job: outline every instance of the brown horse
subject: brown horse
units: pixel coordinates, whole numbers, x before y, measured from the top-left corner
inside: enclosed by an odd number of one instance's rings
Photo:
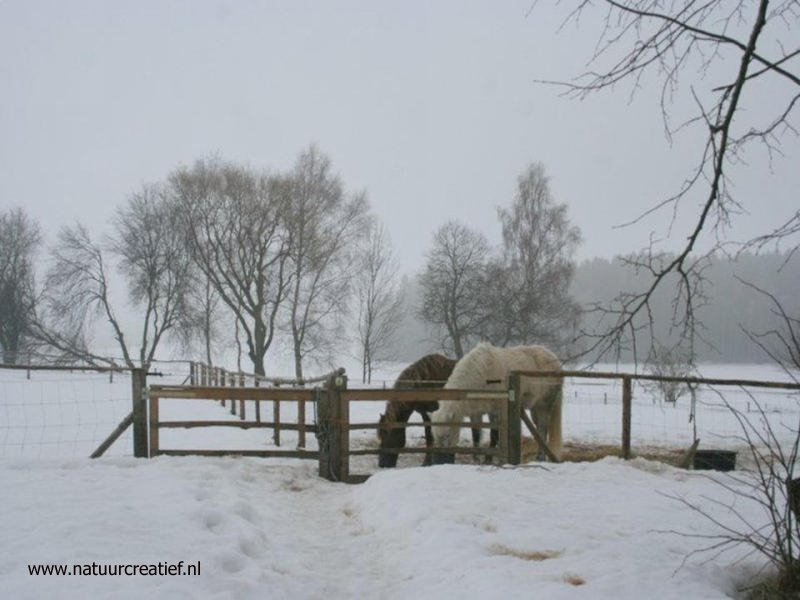
[[[406,427],[390,427],[385,424],[397,422],[407,423],[413,412],[417,410],[425,424],[426,447],[430,448],[434,444],[430,424],[430,413],[437,410],[439,406],[438,401],[417,402],[389,401],[386,405],[385,413],[381,414],[378,429],[381,449],[395,449],[404,448],[406,444]],[[442,388],[454,369],[456,362],[440,354],[429,354],[416,361],[403,370],[394,384],[394,389]],[[379,455],[379,468],[395,468],[398,458],[398,453],[381,451]],[[431,465],[431,455],[427,453],[423,465]]]

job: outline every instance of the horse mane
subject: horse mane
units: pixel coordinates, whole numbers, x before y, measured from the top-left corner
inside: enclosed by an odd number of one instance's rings
[[[485,342],[481,342],[459,360],[444,387],[448,389],[485,389],[487,378],[494,376],[493,364],[495,347]]]
[[[430,354],[424,356],[405,368],[400,374],[394,384],[395,389],[442,388],[456,366],[456,361],[440,354]],[[388,401],[386,407],[386,421],[407,421],[413,412],[418,409],[430,412],[437,409],[439,404],[434,401],[428,402],[416,402]]]
[[[401,372],[394,384],[394,389],[411,389],[431,387],[435,388],[442,387],[449,377],[457,362],[440,354],[427,354],[407,367]]]
[[[477,345],[459,361],[444,387],[448,389],[508,389],[508,372],[515,370],[558,371],[563,367],[557,357],[547,348],[535,345],[529,346],[497,347],[482,341]],[[549,379],[546,383],[553,383]]]

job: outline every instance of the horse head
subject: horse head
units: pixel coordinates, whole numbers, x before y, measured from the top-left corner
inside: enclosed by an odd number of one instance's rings
[[[406,439],[405,427],[390,427],[386,424],[390,422],[389,413],[380,414],[378,429],[378,433],[381,449],[397,448],[401,448],[405,447]],[[378,456],[378,463],[380,468],[395,468],[398,460],[398,454],[396,453],[381,451]]]

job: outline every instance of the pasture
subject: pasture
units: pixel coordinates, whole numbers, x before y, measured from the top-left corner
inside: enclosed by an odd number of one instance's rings
[[[110,374],[1,370],[0,375],[0,457],[87,457],[131,409],[131,382],[128,373]],[[800,415],[798,394],[784,390],[698,387],[694,415],[689,394],[682,396],[675,405],[663,402],[653,388],[634,381],[632,393],[631,449],[634,455],[649,457],[670,457],[690,446],[696,434],[703,447],[742,450],[741,428],[725,402],[757,420],[762,418],[755,407],[759,401],[775,431],[786,444],[793,441]],[[567,378],[564,385],[563,432],[566,460],[585,460],[617,452],[622,434],[621,381]],[[259,450],[275,447],[269,430],[241,430],[225,426],[196,429],[169,429],[160,431],[162,448],[186,449],[190,448]],[[160,412],[162,420],[238,420],[227,409],[208,401],[162,400]],[[701,366],[702,377],[787,381],[787,375],[772,365],[708,365]],[[351,402],[350,422],[377,423],[385,402]],[[187,381],[187,365],[164,364],[156,367],[164,375],[147,379],[149,384],[179,384]],[[351,430],[349,443],[352,449],[378,449],[376,429]],[[372,474],[378,470],[376,456],[353,456],[351,472]],[[375,380],[372,387],[390,387],[406,363],[388,366]],[[106,452],[106,456],[131,456],[132,446],[130,429]],[[424,448],[423,423],[416,414],[410,420],[420,425],[408,429],[408,446]],[[283,401],[280,418],[286,422],[297,422],[297,404]],[[297,431],[281,431],[281,448],[297,447]],[[399,457],[399,466],[416,466],[422,462],[422,456],[406,454]],[[634,372],[631,365],[598,365],[597,371]],[[311,426],[316,420],[315,406],[306,409],[305,421]],[[461,445],[470,445],[470,429],[461,429]],[[316,438],[311,433],[305,442],[308,450],[316,450]],[[350,379],[348,388],[368,387]],[[269,403],[261,403],[265,412],[271,411]],[[533,449],[529,440],[522,449]]]
[[[357,470],[375,475],[362,485],[350,486],[319,479],[315,462],[290,459],[179,457],[131,459],[131,439],[123,437],[99,460],[85,458],[130,408],[130,379],[124,376],[32,373],[5,373],[2,381],[0,486],[0,588],[11,597],[210,598],[345,598],[375,596],[385,598],[541,597],[638,599],[644,590],[656,598],[728,598],[765,567],[763,560],[739,548],[721,555],[690,555],[710,542],[693,536],[718,534],[718,527],[689,510],[676,499],[686,498],[716,511],[721,522],[737,526],[737,514],[757,524],[764,517],[757,504],[737,498],[736,513],[720,509],[733,504],[731,492],[714,482],[727,476],[681,470],[639,458],[629,461],[608,457],[595,462],[526,465],[510,468],[468,464],[378,470],[376,456],[353,457]],[[619,447],[620,391],[616,383],[568,380],[565,392],[564,431],[565,456]],[[684,447],[694,437],[687,404],[664,405],[645,390],[633,390],[633,453]],[[29,575],[29,565],[172,563],[201,563],[200,576],[106,577]],[[270,431],[217,428],[162,431],[164,447],[270,448],[273,443]],[[695,420],[700,438],[719,446],[738,448],[736,426],[718,406],[714,389],[699,395]],[[168,419],[237,419],[215,401],[164,401],[163,412]],[[791,394],[761,394],[769,419],[796,425],[799,412]],[[781,375],[766,367],[712,367],[703,375],[774,379]],[[377,422],[382,402],[354,402],[354,419]],[[378,447],[374,429],[352,431],[352,447]],[[747,408],[748,392],[734,389],[725,396]],[[422,455],[401,455],[401,467],[417,467]],[[410,434],[411,445],[423,446],[422,428]],[[284,431],[281,446],[293,447],[295,432]],[[177,371],[158,381],[180,383],[185,375]],[[386,370],[387,388],[400,368]],[[290,419],[291,403],[285,403],[283,417]]]

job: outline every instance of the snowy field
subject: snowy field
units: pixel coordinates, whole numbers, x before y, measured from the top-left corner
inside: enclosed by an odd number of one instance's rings
[[[720,531],[676,500],[681,497],[713,510],[720,521],[736,524],[736,515],[719,507],[733,504],[733,494],[714,482],[725,475],[686,471],[639,459],[627,462],[610,458],[595,463],[530,464],[509,468],[463,464],[419,469],[420,456],[402,457],[407,468],[379,472],[362,485],[334,484],[318,478],[316,462],[286,459],[198,458],[132,459],[130,437],[122,437],[101,460],[85,458],[130,410],[130,380],[127,376],[38,372],[2,372],[0,394],[0,596],[12,598],[420,598],[713,598],[729,597],[765,565],[759,557],[741,558],[744,549],[720,556],[690,554],[710,543],[691,535],[711,535]],[[621,386],[570,380],[565,393],[564,432],[568,442],[619,444]],[[634,388],[633,446],[684,446],[694,438],[687,397],[667,407],[644,388]],[[212,428],[195,430],[162,430],[162,447],[271,448],[271,432]],[[713,389],[698,390],[696,424],[703,446],[737,447],[736,428]],[[797,429],[797,399],[792,394],[751,391],[780,431],[791,437]],[[164,401],[163,420],[233,418],[215,402]],[[153,575],[30,575],[35,565],[84,566],[98,573],[138,565],[165,572]],[[703,376],[786,380],[786,375],[768,366],[706,366]],[[753,525],[764,520],[758,506],[737,496],[736,512]],[[353,420],[373,421],[383,406],[369,402],[354,404]],[[726,389],[725,398],[745,411],[754,399],[741,389]],[[374,430],[353,432],[353,447],[376,447]],[[180,563],[200,566],[200,575],[168,575],[168,567]],[[375,457],[364,457],[350,472],[375,473]],[[157,383],[180,383],[185,375],[177,368]],[[293,434],[284,431],[282,447],[294,448]],[[291,404],[284,403],[281,417],[292,420]],[[389,386],[401,364],[384,373]],[[421,429],[411,440],[420,444]]]

